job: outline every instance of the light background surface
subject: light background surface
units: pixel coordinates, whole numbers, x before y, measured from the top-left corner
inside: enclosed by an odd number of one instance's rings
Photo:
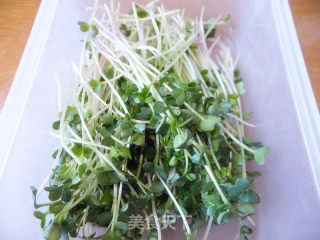
[[[249,136],[256,138],[272,148],[272,152],[268,157],[267,164],[260,169],[264,175],[256,181],[254,188],[261,194],[262,200],[254,217],[257,224],[253,238],[261,240],[272,239],[317,239],[320,235],[320,231],[317,224],[320,220],[320,208],[318,196],[301,131],[285,66],[278,37],[275,28],[275,21],[270,4],[266,1],[247,0],[245,5],[234,0],[229,0],[208,6],[208,1],[199,0],[197,6],[193,5],[194,1],[178,0],[169,2],[176,7],[185,6],[185,2],[191,2],[187,10],[190,15],[198,15],[202,4],[207,5],[207,16],[231,13],[234,20],[234,27],[232,31],[225,32],[225,37],[229,39],[234,53],[241,53],[240,68],[248,90],[244,100],[246,110],[255,112],[252,122],[259,126],[253,131],[248,131]],[[69,64],[70,58],[76,62],[79,56],[80,42],[82,35],[75,22],[86,18],[80,7],[86,5],[84,0],[79,1],[61,1],[58,5],[54,19],[33,80],[33,85],[29,96],[7,160],[7,164],[0,182],[0,211],[2,215],[0,219],[0,239],[12,240],[21,239],[42,239],[42,235],[39,225],[39,221],[32,216],[33,207],[29,185],[38,186],[50,170],[52,162],[50,156],[59,143],[47,134],[51,127],[51,122],[57,119],[57,99],[53,73],[58,72],[64,84],[64,97],[73,78]],[[215,240],[237,238],[237,224],[235,220],[231,225],[215,227],[213,235]],[[167,239],[178,236],[180,232],[166,233]]]

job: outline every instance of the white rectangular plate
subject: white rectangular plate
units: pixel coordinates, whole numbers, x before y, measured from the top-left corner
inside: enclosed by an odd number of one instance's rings
[[[240,1],[232,0],[221,1],[217,0],[169,0],[163,2],[170,8],[185,7],[187,15],[195,16],[200,14],[201,6],[206,6],[205,17],[216,16],[222,14],[232,14],[232,31],[224,32],[224,39],[229,44],[235,55],[240,54],[239,66],[246,86],[246,94],[243,98],[246,110],[254,113],[252,121],[257,127],[247,132],[249,136],[262,141],[273,150],[267,158],[265,166],[257,168],[263,174],[255,182],[254,187],[261,196],[262,200],[253,218],[257,225],[251,239],[267,240],[272,239],[276,240],[287,239],[295,240],[304,239],[320,239],[319,171],[320,119],[300,49],[287,1],[257,0]],[[87,14],[83,11],[83,7],[91,4],[90,1],[80,0],[67,1],[43,0],[39,12],[1,117],[0,132],[0,238],[8,240],[27,239],[43,239],[39,221],[33,217],[33,203],[29,186],[34,184],[37,188],[50,170],[52,163],[51,155],[58,146],[59,142],[48,135],[52,122],[58,118],[57,99],[54,72],[59,75],[63,85],[63,96],[66,96],[69,87],[73,80],[70,61],[78,62],[83,34],[79,30],[77,21],[87,19]],[[226,226],[214,226],[209,239],[238,239],[238,224],[236,220]],[[180,233],[176,231],[165,234],[165,239],[175,239]],[[129,4],[128,0],[121,0],[122,4]]]

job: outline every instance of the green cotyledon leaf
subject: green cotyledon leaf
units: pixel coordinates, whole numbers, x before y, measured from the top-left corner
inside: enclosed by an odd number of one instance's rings
[[[52,223],[48,225],[45,229],[44,233],[44,237],[48,240],[59,240],[61,236],[61,230],[60,226],[56,223]]]
[[[90,25],[88,23],[81,21],[79,21],[78,24],[80,26],[80,30],[83,32],[88,32],[90,28]]]
[[[255,150],[254,154],[254,158],[255,162],[259,165],[263,165],[265,161],[265,155],[266,155],[270,152],[270,148],[268,147],[262,147],[260,148],[256,150]]]
[[[173,147],[176,149],[183,149],[187,147],[188,140],[192,137],[191,132],[187,129],[185,130],[180,130],[180,131],[177,136],[174,137],[173,143]]]
[[[156,102],[155,102],[153,106],[153,110],[158,113],[162,113],[166,111],[166,109],[167,109],[165,105],[162,101],[158,101]]]
[[[207,132],[209,131],[213,131],[216,125],[216,124],[221,122],[221,118],[217,116],[207,115],[205,115],[201,121],[199,126],[201,131]]]
[[[249,204],[242,204],[244,205],[239,205],[237,208],[237,210],[241,213],[245,214],[246,215],[252,214],[254,212],[254,208],[253,205]]]
[[[164,187],[160,181],[157,181],[153,183],[150,187],[151,188],[149,188],[151,192],[158,193],[162,192],[164,189]]]

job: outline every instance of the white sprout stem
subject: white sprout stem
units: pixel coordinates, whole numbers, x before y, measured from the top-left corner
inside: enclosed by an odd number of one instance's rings
[[[161,240],[162,239],[161,234],[161,229],[159,219],[157,214],[155,202],[155,197],[153,193],[152,196],[152,209],[153,215],[155,222],[157,230],[158,240]],[[152,182],[151,179],[150,174],[149,173],[148,176],[148,182],[151,187]]]
[[[112,91],[118,99],[120,103],[120,104],[126,113],[129,113],[122,99],[119,95],[119,94],[115,89],[111,82],[109,80],[104,74],[101,69],[98,62],[96,54],[93,53],[93,56],[96,62],[98,70],[101,76],[108,84],[108,85]]]
[[[218,192],[221,197],[221,198],[225,205],[226,204],[230,204],[226,197],[225,196],[223,192],[215,178],[209,166],[207,165],[204,166],[210,178],[214,184]]]
[[[253,127],[252,128],[256,127],[255,125],[248,122],[242,119],[231,113],[226,114],[229,116],[230,116],[230,117],[235,119],[245,125],[249,127]]]
[[[256,225],[256,224],[253,219],[249,216],[247,216],[247,218],[251,225],[255,227]]]
[[[241,142],[234,136],[221,124],[219,124],[219,126],[231,139],[241,147],[252,153],[256,152],[255,151],[249,147],[245,145],[245,144]]]
[[[172,200],[176,208],[181,216],[181,217],[186,228],[188,234],[192,233],[191,232],[189,225],[183,212],[179,205],[174,196],[167,185],[160,176],[156,173],[157,176],[166,190],[168,194]]]
[[[81,124],[82,131],[83,129],[89,139],[91,141],[89,142],[94,142],[90,133],[83,118],[83,116],[78,105],[76,103],[76,108],[79,114],[80,119],[81,123]]]
[[[210,47],[208,50],[208,54],[211,55],[214,48],[220,40],[221,36],[219,36],[221,35],[217,36],[217,38],[215,38]]]
[[[73,138],[65,138],[66,141],[70,141],[70,142],[82,144],[86,145],[100,148],[108,150],[110,150],[110,147],[105,146],[100,144],[90,142]],[[61,139],[61,136],[57,134],[50,132],[49,133],[50,135],[56,138]]]
[[[162,239],[161,234],[161,229],[158,216],[157,217],[157,213],[155,203],[155,199],[153,194],[152,203],[152,207],[153,215],[155,220],[157,231],[158,239],[160,240]]]
[[[123,182],[120,182],[119,185],[118,200],[118,206],[120,206],[121,195],[122,195]]]
[[[203,237],[203,240],[207,240],[208,236],[210,232],[213,220],[213,216],[210,216],[207,224],[206,230]]]
[[[140,154],[139,162],[138,169],[136,175],[136,176],[138,179],[140,175],[143,162],[143,154]]]
[[[96,97],[96,100],[97,98],[99,102],[100,102],[107,107],[108,107],[108,104],[104,103],[106,102],[102,100],[91,88],[83,79],[81,75],[77,70],[75,65],[72,63],[74,71],[75,71],[75,74],[76,72],[78,76],[80,81],[87,90],[95,97]]]
[[[209,144],[209,149],[212,157],[218,169],[221,170],[221,168],[217,158],[216,157],[213,149],[212,142],[211,138],[209,136],[208,140]]]
[[[185,166],[184,175],[187,174],[188,170],[188,162],[189,164],[188,152],[185,148],[184,150],[185,162]]]
[[[209,137],[209,141],[210,149],[209,147],[210,151],[210,155],[211,154],[214,161],[214,162],[219,170],[221,169],[220,165],[217,159],[216,158],[214,153],[212,147],[211,139]],[[211,166],[209,160],[206,153],[204,153],[204,157],[207,163],[207,164],[210,168],[212,171]],[[199,143],[199,145],[203,146],[203,142],[201,140],[200,136],[197,134],[196,136]]]
[[[204,25],[203,20],[205,8],[204,5],[201,10],[199,25],[200,31],[201,37],[200,35],[202,45],[205,49],[206,51],[208,50],[206,42],[206,37],[204,31]]]
[[[164,12],[160,14],[155,14],[155,17],[158,18],[162,16],[167,16],[165,17],[179,13],[180,11],[178,8],[177,10],[173,10]],[[126,22],[135,22],[135,19],[129,18],[120,18],[119,21]],[[139,20],[142,22],[142,21],[146,22],[152,19],[150,17],[146,17]]]
[[[123,174],[115,167],[111,160],[110,160],[103,154],[99,151],[93,148],[92,150],[96,153],[97,153],[100,158],[101,159],[105,161],[115,172],[123,178],[124,178]]]
[[[194,114],[199,118],[202,120],[204,120],[204,118],[196,111],[191,107],[188,103],[184,102],[184,105]]]
[[[117,203],[117,184],[114,184],[113,187],[113,201],[112,208],[113,214],[111,227],[111,231],[113,232],[115,227],[115,225],[117,221],[118,207],[119,207]]]
[[[82,201],[87,195],[89,193],[94,189],[95,186],[96,188],[96,183],[92,184],[91,185],[84,194],[81,195],[78,199],[68,206],[67,206],[60,212],[55,216],[55,219],[57,219],[65,212],[63,211],[69,210],[71,209]]]

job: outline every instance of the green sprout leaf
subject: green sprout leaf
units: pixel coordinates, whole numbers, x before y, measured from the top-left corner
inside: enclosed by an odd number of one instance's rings
[[[146,125],[142,123],[138,123],[134,125],[134,131],[139,134],[143,134],[145,133]]]
[[[102,83],[93,79],[91,79],[89,83],[90,87],[92,88],[94,92],[99,93],[101,90]]]
[[[147,162],[143,164],[143,168],[146,172],[150,172],[154,170],[154,166],[153,163],[149,162]]]
[[[85,172],[87,168],[87,164],[86,163],[82,163],[79,167],[78,172],[80,179],[82,177]]]
[[[33,213],[35,217],[41,220],[42,218],[46,216],[46,214],[39,211],[34,211],[34,213]]]
[[[162,179],[166,179],[167,177],[167,176],[164,170],[161,166],[154,166],[155,171]]]
[[[103,115],[102,115],[99,120],[99,123],[102,124],[107,124],[105,125],[109,124],[112,124],[113,122],[113,118],[112,114],[108,113],[107,113]]]
[[[255,171],[249,172],[247,170],[247,175],[250,177],[255,178],[253,177],[261,176],[261,173],[259,171]]]
[[[137,15],[139,18],[144,18],[148,16],[148,12],[141,8],[139,5],[135,4]],[[130,14],[133,14],[133,11],[130,11]]]
[[[186,178],[190,181],[191,181],[191,182],[196,180],[196,178],[197,178],[195,174],[191,173],[187,173],[189,174],[186,174]]]
[[[249,183],[247,179],[245,178],[238,178],[236,181],[236,186],[240,191],[244,191],[249,187]]]
[[[244,203],[256,204],[260,202],[260,199],[257,193],[250,189],[245,192],[241,193],[239,196],[239,200],[243,202]]]
[[[33,213],[35,217],[41,220],[41,228],[44,228],[46,223],[46,217],[48,213],[43,213],[39,211],[34,211],[34,213]]]
[[[175,88],[175,90],[174,88],[171,94],[174,99],[175,97],[176,104],[180,106],[181,104],[182,106],[185,100],[185,95],[184,90],[183,90],[179,88]]]
[[[98,36],[99,31],[96,25],[91,25],[91,29],[92,29],[94,33],[94,38],[97,34]]]
[[[121,30],[123,30],[126,37],[129,37],[131,33],[131,30],[127,27],[128,26],[122,23],[120,27]]]
[[[157,181],[153,183],[150,187],[151,188],[149,188],[151,192],[157,193],[161,193],[164,189],[164,187],[160,181]]]
[[[48,240],[59,240],[61,236],[62,233],[59,225],[55,223],[52,223],[50,224],[45,228],[44,233],[44,238],[46,238]]]
[[[198,47],[196,43],[192,43],[190,46],[190,50],[193,51],[195,51]]]
[[[82,155],[82,145],[80,144],[76,144],[71,148],[73,149],[71,149],[74,154],[79,157],[80,156]]]
[[[128,224],[123,222],[117,222],[115,226],[116,226],[117,229],[124,230],[128,230],[129,228]]]
[[[176,173],[172,179],[171,180],[172,185],[178,187],[182,187],[184,186],[186,182],[186,178],[184,176],[180,177],[182,176],[178,176],[180,175]]]
[[[103,72],[105,76],[109,79],[112,79],[114,76],[114,71],[113,67],[109,66],[105,68]]]
[[[212,131],[213,131],[216,125],[216,124],[221,122],[221,118],[216,116],[207,115],[203,117],[204,119],[200,121],[200,130],[205,132]]]
[[[201,155],[198,153],[194,153],[196,154],[192,155],[191,159],[194,164],[199,164],[201,159]]]
[[[226,16],[224,19],[225,22],[227,22],[231,19],[231,15],[229,14],[227,15]]]
[[[209,217],[210,215],[210,217],[215,215],[216,210],[214,206],[213,205],[209,205],[208,209],[207,207],[207,212],[206,212]]]
[[[150,120],[151,116],[152,116],[152,112],[150,108],[144,107],[143,107],[140,112],[136,115],[136,118],[140,120]]]
[[[80,26],[80,30],[83,32],[88,32],[90,28],[90,25],[85,22],[81,21],[79,21],[78,24]]]
[[[234,153],[232,158],[232,162],[235,164],[240,166],[241,165],[245,162],[244,161],[241,154],[239,153]]]
[[[97,178],[98,183],[102,186],[106,186],[116,184],[120,181],[115,177],[115,174],[111,171],[104,171],[106,172],[102,172],[98,173]]]
[[[153,110],[158,113],[162,113],[166,111],[167,108],[166,107],[164,103],[160,101],[156,101],[158,102],[155,102],[153,106]]]
[[[62,186],[60,185],[57,185],[53,186],[45,187],[44,190],[49,192],[49,198],[51,201],[55,201],[59,199],[60,199],[60,198],[62,194]]]
[[[218,214],[217,220],[217,224],[219,224],[226,223],[229,219],[228,215],[230,214],[230,210],[228,209],[224,211],[223,211]]]
[[[238,178],[235,185],[228,186],[227,189],[228,193],[233,197],[237,197],[240,194],[247,190],[249,186],[249,183],[247,179],[243,178]]]
[[[156,129],[156,133],[162,135],[166,135],[170,128],[170,126],[166,121],[166,117],[164,117],[158,125]]]
[[[144,135],[134,134],[136,135],[132,135],[134,136],[132,137],[130,142],[134,144],[139,146],[145,143],[145,135]]]
[[[172,156],[169,161],[169,166],[176,166],[178,163],[178,158],[177,158],[174,156]]]
[[[236,84],[237,92],[238,90],[239,95],[243,95],[245,92],[244,86],[243,82],[240,82]]]
[[[128,138],[130,135],[131,137],[131,135],[133,131],[134,130],[132,125],[131,123],[123,122],[122,122],[120,126],[121,132],[121,136],[125,138]]]
[[[60,126],[60,120],[57,120],[59,121],[54,122],[52,126],[54,130],[59,130]]]
[[[254,212],[254,208],[253,205],[249,204],[242,204],[244,205],[239,205],[237,208],[238,211],[243,214],[248,215],[252,214]]]
[[[111,137],[111,135],[107,129],[102,127],[97,127],[97,131],[101,134],[102,137],[107,138]]]
[[[245,120],[249,120],[251,117],[251,113],[244,113],[243,116],[244,121]]]
[[[177,136],[176,135],[173,141],[173,145],[174,149],[183,149],[187,147],[188,141],[191,137],[191,134],[189,130],[180,130],[180,131]]]
[[[256,150],[255,150],[254,154],[254,158],[255,162],[259,165],[263,165],[265,161],[265,155],[266,155],[270,152],[270,148],[268,147],[262,147],[260,148]]]
[[[240,239],[243,240],[248,240],[247,236],[245,235],[250,234],[252,233],[252,229],[246,226],[247,225],[242,225],[240,229]]]
[[[61,200],[65,202],[69,202],[71,198],[71,194],[72,194],[70,190],[68,188],[64,188],[66,189],[63,189],[61,197]]]
[[[217,19],[215,18],[212,18],[208,19],[208,25],[205,25],[204,29],[206,33],[209,29],[210,27],[210,26],[216,23]],[[212,30],[208,33],[207,38],[213,38],[215,36],[215,32],[216,28],[214,28],[216,27],[212,28]]]

